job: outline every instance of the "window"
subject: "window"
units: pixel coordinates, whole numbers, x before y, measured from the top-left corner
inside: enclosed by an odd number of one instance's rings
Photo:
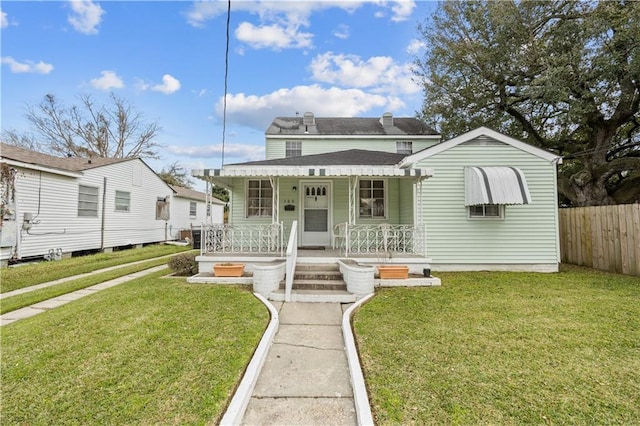
[[[272,217],[272,197],[273,191],[269,180],[248,180],[247,199],[247,217],[253,218],[262,217]]]
[[[190,201],[189,209],[189,213],[190,217],[195,218],[197,215],[197,203],[194,201]]]
[[[469,218],[475,218],[498,219],[502,219],[504,216],[504,206],[495,204],[485,204],[479,205],[469,206]]]
[[[374,180],[364,179],[359,181],[359,217],[364,218],[385,218],[385,180]]]
[[[302,150],[301,141],[286,141],[285,157],[292,157],[301,156],[302,154]]]
[[[120,191],[115,191],[115,211],[128,212],[130,211],[130,192]]]
[[[170,220],[170,203],[167,197],[157,197],[156,206],[156,220]]]
[[[396,141],[396,150],[398,154],[412,154],[413,152],[412,145],[412,141]]]
[[[78,216],[83,217],[98,217],[98,210],[99,188],[89,186],[79,185],[78,208]]]

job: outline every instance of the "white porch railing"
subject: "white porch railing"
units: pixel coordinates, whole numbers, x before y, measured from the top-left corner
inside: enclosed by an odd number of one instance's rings
[[[344,248],[342,247],[347,257],[353,254],[371,254],[386,255],[403,254],[426,255],[426,234],[424,226],[383,224],[379,225],[358,225],[346,224],[346,235]]]
[[[224,224],[202,225],[201,246],[201,254],[220,253],[243,253],[284,255],[283,232],[283,223],[277,223],[254,225],[250,224],[234,225]]]
[[[297,259],[297,221],[293,221],[290,234],[288,241],[286,252],[285,293],[285,301],[287,302],[291,301],[291,294]]]

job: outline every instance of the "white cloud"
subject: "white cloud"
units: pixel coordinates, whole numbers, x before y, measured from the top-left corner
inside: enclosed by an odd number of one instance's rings
[[[310,27],[310,17],[314,13],[333,8],[342,9],[350,14],[365,4],[371,4],[378,8],[374,12],[375,16],[386,16],[390,10],[391,21],[398,22],[407,20],[415,8],[415,2],[406,0],[389,1],[383,0],[358,0],[342,1],[316,0],[318,1],[239,1],[231,4],[232,13],[242,11],[258,16],[259,23],[254,23],[246,21],[239,24],[235,31],[236,37],[254,48],[272,48],[278,50],[285,48],[310,48],[313,35],[300,29]],[[206,21],[227,13],[227,2],[219,1],[207,1],[205,2],[194,2],[191,7],[185,14],[189,24],[196,27],[203,27]],[[333,33],[337,38],[348,38],[348,28],[340,27]]]
[[[0,28],[5,28],[9,26],[9,22],[8,15],[6,12],[0,11]]]
[[[333,31],[333,35],[338,38],[341,39],[348,39],[350,35],[349,28],[347,25],[341,24]]]
[[[222,143],[214,145],[209,144],[201,146],[168,145],[165,149],[173,155],[194,158],[219,158],[222,153]],[[263,146],[245,144],[231,143],[225,143],[224,150],[225,154],[225,158],[236,158],[242,161],[251,161],[264,159],[265,152]],[[196,168],[205,168],[203,167],[193,167]]]
[[[385,56],[372,57],[365,61],[357,55],[337,55],[331,52],[315,56],[309,67],[313,79],[320,82],[339,85],[345,87],[368,88],[379,93],[400,94],[412,94],[421,90],[420,86],[413,82],[413,74],[409,64],[397,64],[393,58]]]
[[[164,74],[162,78],[162,84],[154,85],[151,90],[160,92],[166,94],[172,94],[176,92],[180,89],[181,85],[180,81],[168,74]]]
[[[264,131],[276,116],[292,116],[297,112],[313,111],[317,116],[343,116],[347,117],[359,115],[374,108],[388,108],[397,109],[405,104],[400,98],[393,96],[387,96],[371,93],[358,89],[324,88],[318,85],[312,85],[280,89],[262,96],[239,94],[227,94],[227,120],[231,123],[253,128],[260,131]],[[221,98],[216,104],[215,109],[218,116],[222,116],[223,101]]]
[[[416,6],[415,1],[401,0],[396,1],[392,2],[391,9],[393,13],[391,20],[395,22],[400,22],[405,21],[412,15],[413,11]]]
[[[106,71],[101,71],[101,77],[90,80],[91,86],[97,89],[107,91],[112,89],[116,89],[123,88],[124,84],[121,78],[114,72],[104,70]]]
[[[312,46],[312,34],[299,31],[297,27],[293,26],[286,28],[276,24],[261,26],[256,26],[247,22],[242,22],[235,31],[236,38],[256,49],[263,48],[271,48],[275,50],[279,50],[287,48],[307,48]]]
[[[23,73],[44,74],[48,74],[54,69],[53,65],[45,63],[41,61],[37,63],[31,61],[19,62],[12,57],[6,56],[8,57],[2,57],[1,62],[4,64],[8,64],[12,73]]]
[[[78,31],[85,34],[97,34],[98,32],[97,28],[100,24],[102,20],[102,16],[105,12],[99,5],[90,0],[73,0],[69,3],[74,14],[68,15],[68,22]]]
[[[417,39],[413,39],[409,44],[406,49],[406,52],[409,54],[414,55],[418,53],[423,50],[426,46],[425,42]]]

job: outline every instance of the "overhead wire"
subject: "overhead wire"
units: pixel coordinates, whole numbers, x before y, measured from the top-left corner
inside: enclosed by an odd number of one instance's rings
[[[225,148],[226,130],[226,118],[227,102],[228,80],[228,68],[229,50],[229,46],[230,20],[231,4],[231,0],[228,0],[227,16],[226,27],[226,38],[225,61],[224,86],[223,107],[223,120],[222,141],[221,164],[221,169],[224,165]]]

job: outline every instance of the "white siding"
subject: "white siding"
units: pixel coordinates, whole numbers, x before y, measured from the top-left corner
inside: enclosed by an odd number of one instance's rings
[[[199,229],[203,223],[223,223],[224,205],[212,204],[211,211],[212,215],[210,219],[206,217],[206,202],[182,197],[174,196],[171,202],[170,211],[171,209],[171,216],[169,229],[170,231],[170,239],[178,239],[180,235],[180,230]],[[196,202],[196,217],[190,216],[190,203]]]
[[[310,155],[355,149],[389,152],[396,153],[396,141],[412,140],[414,153],[431,146],[437,143],[437,140],[417,140],[409,137],[405,138],[392,136],[388,140],[380,139],[351,139],[347,137],[338,139],[303,139],[302,142],[302,155]],[[267,136],[265,154],[267,159],[285,158],[285,153],[286,139],[269,139]],[[291,140],[301,140],[301,139],[292,138]]]
[[[557,239],[556,165],[506,144],[486,145],[461,144],[425,160],[419,166],[434,167],[435,176],[425,181],[423,185],[425,223],[427,227],[427,254],[434,264],[555,264],[559,263]],[[467,209],[464,204],[464,166],[514,166],[520,168],[525,175],[532,198],[532,204],[506,206],[504,220],[471,220],[467,218]]]
[[[165,241],[165,221],[155,219],[157,198],[171,195],[172,191],[155,173],[138,159],[87,170],[80,179],[27,169],[19,169],[16,179],[16,206],[18,234],[17,245],[17,257],[22,258],[42,256],[53,250],[61,249],[62,253]],[[80,184],[99,188],[97,217],[78,217],[78,191]],[[115,211],[115,191],[130,192],[130,212]],[[28,231],[22,229],[24,213],[31,213],[35,221]]]

